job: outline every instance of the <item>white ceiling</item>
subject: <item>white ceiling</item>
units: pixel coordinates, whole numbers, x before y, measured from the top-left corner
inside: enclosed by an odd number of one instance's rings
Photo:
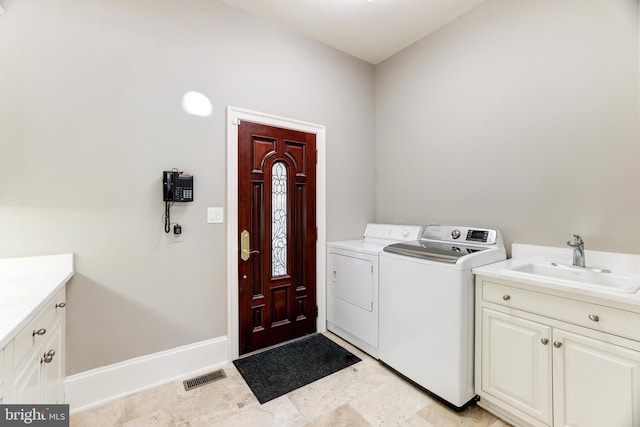
[[[283,0],[221,0],[226,4],[236,7],[250,14],[281,23],[295,31],[373,64],[377,64],[443,26],[480,4],[483,0]]]

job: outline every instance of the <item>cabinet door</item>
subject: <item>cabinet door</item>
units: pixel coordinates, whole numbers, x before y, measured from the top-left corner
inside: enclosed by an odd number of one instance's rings
[[[41,382],[40,353],[34,352],[27,357],[22,365],[18,369],[18,373],[12,383],[13,394],[10,398],[8,403],[39,403],[41,400],[41,390],[40,386]]]
[[[551,425],[552,384],[551,371],[552,354],[551,347],[551,328],[545,325],[509,315],[483,307],[482,340],[482,390],[523,412],[546,424]]]
[[[52,334],[44,344],[41,361],[42,375],[42,403],[47,404],[63,403],[64,399],[64,375],[63,373],[64,363],[62,351],[62,342],[61,325],[59,321],[51,330]]]
[[[600,427],[605,426],[640,426],[640,352],[619,346],[556,329],[553,334],[554,342],[553,358],[554,362],[554,426]]]

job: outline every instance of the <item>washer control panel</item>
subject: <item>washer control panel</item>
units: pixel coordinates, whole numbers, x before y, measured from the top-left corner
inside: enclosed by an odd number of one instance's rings
[[[422,239],[446,241],[453,241],[463,243],[467,243],[489,245],[495,245],[498,241],[498,234],[497,230],[477,227],[461,226],[447,225],[431,224],[426,226],[422,235]]]

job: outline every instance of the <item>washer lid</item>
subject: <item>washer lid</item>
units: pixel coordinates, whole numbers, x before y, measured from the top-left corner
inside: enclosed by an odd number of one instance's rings
[[[444,243],[421,240],[420,241],[406,242],[392,244],[383,248],[385,252],[393,253],[416,258],[426,259],[446,263],[455,264],[460,258],[471,254],[489,249],[486,247],[463,245],[457,245],[454,243]]]

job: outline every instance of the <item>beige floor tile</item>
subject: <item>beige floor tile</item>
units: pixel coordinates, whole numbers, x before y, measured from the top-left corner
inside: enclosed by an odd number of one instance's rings
[[[258,426],[273,427],[297,427],[306,425],[306,420],[289,399],[286,395],[265,403],[261,405],[251,405],[242,410],[227,416],[220,416],[220,414],[211,414],[191,421],[190,426],[208,427],[213,426],[236,427]]]
[[[367,393],[360,396],[350,402],[350,405],[366,419],[372,426],[397,426],[429,404],[432,400],[426,393],[400,378],[394,375],[390,375],[385,383]]]
[[[172,413],[165,411],[158,411],[153,414],[147,416],[143,416],[126,422],[121,427],[172,427],[186,425],[178,419]]]
[[[152,389],[148,390],[129,396],[123,400],[124,412],[124,419],[134,419],[159,410],[181,398],[177,392],[179,386],[177,382],[171,382]]]
[[[426,406],[415,415],[428,423],[424,426],[445,427],[498,427],[500,424],[495,424],[498,418],[492,414],[475,405],[469,407],[461,412],[456,412],[448,408],[438,401],[435,401]],[[420,425],[417,420],[412,420],[413,424],[406,425],[416,426]]]
[[[120,399],[101,406],[75,414],[71,415],[70,420],[70,427],[101,426],[116,426],[121,425],[126,421],[124,405],[124,399]]]
[[[387,369],[383,367],[375,360],[369,358],[290,393],[289,397],[307,420],[311,421],[371,391],[388,382],[394,378]]]
[[[78,427],[101,425],[108,426],[121,426],[152,425],[156,426],[169,425],[179,425],[187,423],[192,419],[207,416],[212,413],[222,416],[227,416],[234,413],[251,404],[258,405],[257,401],[249,388],[233,365],[229,364],[223,368],[227,377],[201,387],[186,392],[181,381],[173,382],[117,400],[106,405],[76,414],[71,417],[71,425]],[[96,424],[96,420],[102,421]]]
[[[70,425],[77,427],[101,425],[123,425],[129,420],[137,418],[146,414],[152,413],[174,402],[179,398],[176,392],[177,388],[177,384],[172,382],[119,399],[105,404],[99,407],[73,415],[70,420]]]
[[[307,424],[306,427],[371,427],[371,425],[356,411],[349,405],[345,404]]]
[[[416,413],[405,420],[399,425],[402,427],[439,427],[432,424],[425,419],[418,414],[420,413]]]
[[[252,407],[258,407],[259,403],[247,385],[232,364],[225,366],[226,378],[186,392],[182,387],[179,393],[181,398],[152,416],[160,420],[171,419],[175,425],[192,425],[199,420],[213,419],[220,420],[230,418]]]

